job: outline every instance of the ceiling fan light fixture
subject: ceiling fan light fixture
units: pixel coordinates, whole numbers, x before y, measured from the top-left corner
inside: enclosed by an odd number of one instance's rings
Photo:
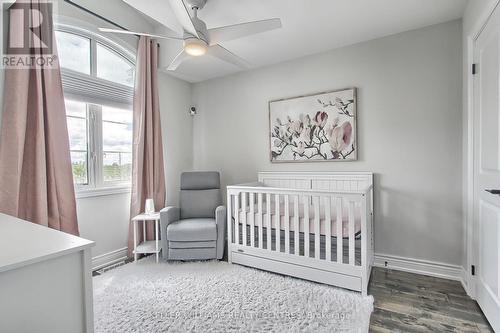
[[[184,41],[184,49],[186,53],[192,56],[201,56],[205,54],[206,54],[208,48],[208,44],[204,41],[200,39],[194,38],[189,38]]]

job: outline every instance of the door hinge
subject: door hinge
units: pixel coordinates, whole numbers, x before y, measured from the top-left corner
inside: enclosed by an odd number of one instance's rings
[[[471,265],[471,275],[474,276],[475,276],[475,265]]]
[[[473,63],[472,66],[472,73],[473,75],[477,74],[478,66],[477,64]]]

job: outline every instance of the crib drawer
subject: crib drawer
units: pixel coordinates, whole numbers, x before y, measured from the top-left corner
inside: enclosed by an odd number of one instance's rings
[[[282,261],[259,257],[240,252],[232,252],[232,263],[234,263],[277,273],[291,276],[303,279],[357,291],[362,291],[361,277],[355,276],[351,276],[305,266],[298,265]]]

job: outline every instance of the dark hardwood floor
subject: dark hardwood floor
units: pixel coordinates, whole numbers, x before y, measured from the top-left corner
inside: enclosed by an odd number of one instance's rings
[[[431,277],[381,268],[374,268],[369,287],[369,294],[373,295],[375,300],[374,309],[371,319],[370,332],[493,332],[487,321],[476,302],[467,296],[460,282]]]

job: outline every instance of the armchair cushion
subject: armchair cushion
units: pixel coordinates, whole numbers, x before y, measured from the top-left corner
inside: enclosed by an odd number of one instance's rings
[[[211,189],[207,190],[182,190],[180,194],[181,210],[180,214],[182,219],[193,218],[214,218],[216,208],[221,202],[221,195],[219,189]]]
[[[169,241],[169,248],[172,249],[181,249],[200,248],[215,248],[217,244],[217,241]]]
[[[211,218],[193,218],[191,219],[185,219],[171,223],[167,226],[167,241],[212,241],[217,240],[217,229],[215,219]]]
[[[181,190],[197,190],[216,189],[220,189],[220,176],[218,172],[185,172],[181,174]]]

